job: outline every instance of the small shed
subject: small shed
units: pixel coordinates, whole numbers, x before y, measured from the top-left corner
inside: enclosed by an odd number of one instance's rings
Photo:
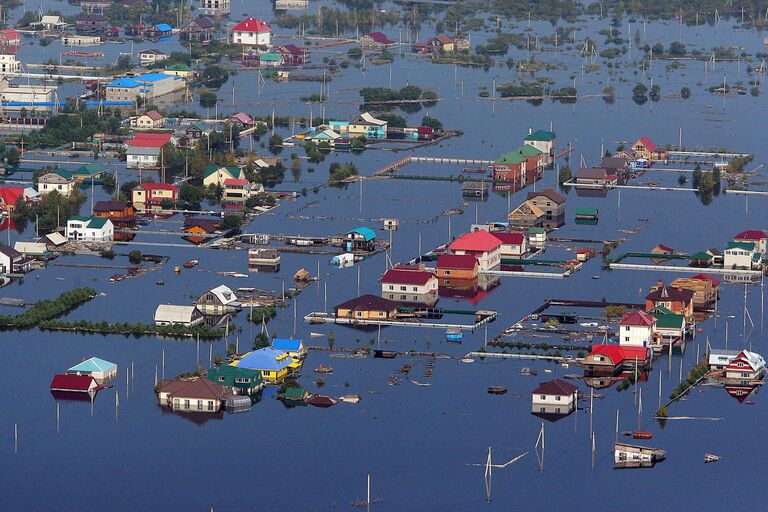
[[[99,386],[94,378],[88,375],[55,374],[50,386],[51,391],[73,392],[90,393],[98,391]]]

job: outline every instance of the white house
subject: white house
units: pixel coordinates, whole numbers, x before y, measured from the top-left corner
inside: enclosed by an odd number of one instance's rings
[[[233,291],[225,285],[221,285],[208,291],[199,298],[196,304],[198,309],[205,315],[222,315],[236,311],[241,307],[237,297]]]
[[[65,196],[70,196],[72,192],[77,187],[77,183],[75,179],[72,175],[68,177],[54,171],[45,174],[38,179],[38,190],[42,196],[50,192],[56,191]]]
[[[423,266],[413,265],[398,265],[393,269],[388,270],[380,279],[381,283],[382,297],[389,300],[413,302],[423,302],[431,297],[437,300],[438,286],[438,279],[434,273],[425,270]]]
[[[762,379],[766,372],[766,366],[764,358],[759,354],[746,350],[742,350],[725,368],[725,377],[728,379],[740,379],[757,380]]]
[[[247,46],[266,46],[270,45],[271,39],[271,28],[260,20],[250,17],[239,23],[232,28],[230,38],[232,43]]]
[[[638,346],[645,347],[650,345],[652,341],[657,319],[644,311],[640,310],[625,314],[619,324],[619,344],[622,346]]]
[[[531,402],[534,407],[539,406],[560,406],[564,408],[563,412],[569,412],[575,406],[579,396],[579,388],[563,380],[555,379],[547,382],[543,382],[535,389],[531,393]]]
[[[69,240],[75,240],[93,242],[100,242],[113,241],[114,237],[114,225],[107,217],[94,217],[74,216],[67,219],[66,236]]]
[[[130,120],[130,126],[135,129],[140,130],[144,130],[159,129],[165,127],[166,118],[157,111],[153,110],[138,116],[132,117]]]
[[[83,375],[90,376],[97,380],[97,382],[101,382],[117,377],[117,364],[96,357],[92,357],[68,369],[66,373],[72,375]]]
[[[156,49],[146,49],[139,52],[140,65],[147,66],[167,59],[168,55],[161,51]]]
[[[0,246],[0,274],[26,273],[31,270],[32,259],[25,256],[15,249],[8,246]]]
[[[173,305],[167,304],[160,304],[157,308],[153,319],[156,325],[181,325],[189,327],[203,323],[204,318],[201,312],[194,306]]]
[[[502,232],[494,232],[493,235],[501,241],[500,252],[500,257],[521,257],[528,251],[526,238],[522,233]]]
[[[729,242],[723,254],[724,269],[759,269],[762,262],[761,254],[754,242]]]

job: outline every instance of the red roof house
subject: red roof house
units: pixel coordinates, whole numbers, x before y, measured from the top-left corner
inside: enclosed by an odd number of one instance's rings
[[[739,242],[749,242],[754,243],[759,252],[765,254],[768,247],[768,235],[762,230],[746,230],[734,236],[734,241]]]
[[[134,138],[127,141],[128,146],[132,147],[149,148],[159,148],[172,140],[174,134],[166,133],[137,133]]]
[[[501,257],[509,256],[516,257],[522,256],[527,250],[527,244],[525,236],[521,233],[505,232],[495,232],[491,234],[501,242],[500,253]]]
[[[442,254],[438,257],[437,264],[437,276],[441,278],[467,280],[471,280],[477,278],[478,270],[478,261],[473,255]]]
[[[717,288],[720,284],[720,280],[708,274],[702,273],[701,273],[692,277],[691,279],[695,279],[706,280],[710,282],[711,282],[713,288]]]
[[[603,372],[615,374],[626,368],[634,368],[636,361],[638,367],[642,369],[646,366],[651,359],[651,351],[648,347],[630,346],[621,346],[613,344],[601,344],[597,345],[593,345],[591,351],[584,359],[583,365],[588,372],[593,373],[598,373]]]
[[[50,386],[51,391],[82,392],[86,392],[98,391],[99,386],[98,385],[94,378],[89,375],[63,374],[55,374]]]
[[[234,31],[249,32],[260,33],[267,32],[271,32],[271,28],[260,20],[250,17],[242,21],[236,25],[230,30]]]
[[[237,44],[249,46],[269,46],[271,39],[271,34],[272,30],[268,25],[257,19],[250,17],[237,24],[231,30],[231,42]]]
[[[500,251],[502,243],[497,237],[485,230],[477,230],[472,232],[464,234],[448,246],[448,249],[455,254],[473,256],[477,259],[480,270],[487,270],[497,266],[500,262]]]

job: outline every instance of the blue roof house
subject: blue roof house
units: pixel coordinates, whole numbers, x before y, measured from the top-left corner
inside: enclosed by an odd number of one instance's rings
[[[265,382],[270,383],[279,383],[288,375],[289,371],[295,368],[299,368],[301,364],[293,359],[288,352],[276,349],[273,347],[267,347],[250,352],[245,355],[238,361],[232,364],[238,367],[260,371]]]
[[[376,234],[372,229],[365,227],[358,227],[345,234],[345,239],[347,251],[361,251],[370,252],[374,250]]]
[[[272,344],[274,349],[286,352],[293,358],[303,358],[306,354],[306,350],[301,339],[296,339],[274,338]]]
[[[68,369],[66,373],[72,375],[83,375],[90,376],[99,381],[111,380],[117,376],[117,364],[96,357],[92,357]]]
[[[135,101],[138,96],[151,99],[173,92],[182,90],[185,86],[185,82],[183,78],[178,76],[162,73],[149,73],[133,77],[122,77],[112,81],[105,86],[106,90],[106,101]]]

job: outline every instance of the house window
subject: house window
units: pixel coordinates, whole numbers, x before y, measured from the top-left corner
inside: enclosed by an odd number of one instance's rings
[[[358,317],[362,317],[362,313],[363,312],[359,311],[357,313],[356,311],[356,316]]]
[[[630,329],[630,327],[629,326],[625,326],[625,331],[629,331]]]
[[[393,285],[389,285],[389,290],[394,290],[394,286]]]
[[[540,395],[540,399],[542,400],[546,400],[546,395]]]
[[[203,410],[203,402],[202,400],[198,400],[197,403],[197,409],[199,410]]]
[[[223,382],[225,381],[225,377],[223,376],[219,376],[218,379],[219,382]]]
[[[417,292],[418,290],[418,288],[414,286],[413,289],[414,292]]]
[[[630,338],[629,337],[625,337],[625,342],[629,342],[630,340]]]
[[[180,402],[181,401],[177,398],[175,398],[173,402],[174,406],[174,408],[179,408]]]
[[[190,400],[186,399],[185,399],[184,403],[184,407],[185,409],[189,409],[190,405]]]
[[[561,401],[561,395],[560,397],[559,395],[555,397],[556,402],[557,401]]]
[[[214,409],[214,402],[212,401],[208,401],[208,411],[213,411]]]
[[[400,300],[406,300],[406,295],[400,295]]]
[[[450,275],[451,271],[449,270],[445,270],[444,273],[446,275]]]
[[[407,287],[406,289],[406,286],[400,286],[400,291],[406,291]]]

